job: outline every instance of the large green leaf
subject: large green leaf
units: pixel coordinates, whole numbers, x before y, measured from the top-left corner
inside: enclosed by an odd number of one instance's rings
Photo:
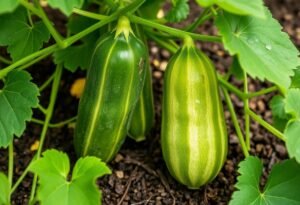
[[[299,137],[300,129],[300,120],[297,120],[289,122],[284,132],[284,133],[286,140],[286,144],[288,152],[290,157],[295,157],[299,164],[300,162],[300,135]]]
[[[262,191],[260,189],[260,180],[262,173],[263,169],[262,162],[256,157],[251,156],[242,161],[239,165],[239,170],[240,176],[238,177],[238,181],[235,186],[238,190],[233,193],[232,200],[230,201],[230,205],[239,205],[243,204],[260,205],[281,205],[285,204],[294,205],[300,205],[300,196],[299,192],[300,188],[300,165],[293,159],[285,161],[279,164],[274,165],[269,176],[266,184]]]
[[[1,13],[12,12],[17,7],[19,3],[18,0],[1,0],[0,3],[0,15]]]
[[[43,22],[39,21],[31,25],[27,22],[28,18],[27,15],[27,11],[23,7],[19,7],[15,12],[8,14],[0,15],[0,45],[4,46],[8,46],[8,52],[10,53],[13,60],[14,61],[18,60],[42,48],[44,42],[46,42],[49,40],[50,36],[49,32]]]
[[[4,205],[9,204],[9,195],[10,195],[8,187],[9,187],[9,183],[7,178],[4,174],[0,172],[0,205]]]
[[[296,88],[292,88],[287,91],[287,94],[285,100],[285,112],[291,115],[292,115],[293,118],[298,119],[300,120],[300,89]]]
[[[31,77],[29,73],[25,71],[13,71],[8,74],[6,78],[4,88],[0,92],[0,147],[5,147],[9,145],[13,139],[13,135],[20,137],[24,131],[26,126],[25,122],[30,120],[32,116],[32,108],[38,106],[38,98],[39,92],[37,86],[30,81]]]
[[[290,87],[293,88],[300,88],[300,67],[298,67],[295,71],[294,69],[294,73],[295,73],[293,77],[292,78],[292,82]]]
[[[62,50],[60,50],[54,53],[54,60],[56,64],[63,64],[65,68],[72,72],[76,71],[79,68],[83,69],[87,69],[89,65],[96,42],[100,34],[96,31],[88,35],[81,39],[81,44],[78,45],[74,45]],[[98,21],[92,19],[80,16],[72,16],[69,21],[67,26],[69,34],[75,34],[81,31]]]
[[[68,156],[65,154],[56,150],[49,150],[43,153],[43,157],[34,162],[29,168],[29,170],[37,174],[39,178],[39,186],[37,192],[38,200],[44,205],[72,205],[76,204],[81,205],[99,205],[100,201],[101,193],[95,182],[97,178],[106,174],[110,174],[111,172],[107,166],[99,159],[95,157],[90,157],[80,158],[76,163],[70,180],[67,178],[70,170],[70,164]]]
[[[55,8],[61,10],[64,14],[68,16],[72,13],[72,9],[75,7],[77,8],[81,8],[84,2],[84,0],[48,0],[48,4],[53,8]]]
[[[195,0],[202,6],[207,7],[212,5],[215,4],[219,6],[229,12],[241,15],[250,15],[258,17],[263,18],[265,17],[264,10],[263,1],[261,0],[250,0],[252,1],[246,0]]]
[[[285,99],[281,96],[278,95],[273,97],[270,103],[270,105],[272,112],[273,124],[278,130],[283,131],[285,128],[287,123],[291,117],[290,115],[285,112]]]
[[[281,31],[282,28],[278,22],[274,19],[273,19],[271,14],[266,8],[266,19],[262,19],[250,16],[241,16],[235,15],[225,12],[221,12],[216,19],[216,24],[222,36],[224,45],[231,55],[237,55],[243,69],[253,77],[257,77],[262,80],[266,79],[277,84],[283,88],[288,88],[291,82],[290,76],[294,74],[293,69],[296,69],[300,65],[299,52],[293,44],[286,33]]]

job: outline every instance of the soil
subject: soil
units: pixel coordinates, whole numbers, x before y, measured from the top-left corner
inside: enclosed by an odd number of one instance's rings
[[[236,181],[238,164],[244,158],[231,122],[230,116],[225,105],[225,114],[227,122],[229,137],[229,150],[227,159],[223,168],[214,181],[198,190],[190,190],[176,182],[170,175],[163,161],[160,146],[161,102],[164,70],[170,53],[151,42],[150,46],[151,62],[153,70],[153,82],[156,112],[156,123],[146,141],[137,143],[128,138],[117,156],[109,165],[113,171],[112,175],[106,176],[98,180],[101,189],[103,193],[103,204],[111,205],[148,204],[188,204],[192,205],[201,204],[227,204],[231,197],[231,193],[235,190],[234,185]],[[284,144],[253,121],[251,127],[251,153],[261,158],[264,164],[263,185],[271,167],[275,163],[288,157]],[[300,0],[267,0],[266,3],[271,10],[275,18],[279,20],[283,26],[284,30],[290,34],[293,41],[299,48],[300,44]],[[20,176],[32,158],[35,152],[30,148],[39,138],[42,126],[28,122],[28,126],[22,137],[14,139],[15,169],[14,181]],[[77,99],[71,96],[69,90],[74,80],[85,75],[81,70],[73,73],[65,71],[60,86],[61,90],[59,94],[52,123],[58,122],[76,115],[78,103]],[[72,142],[74,126],[73,124],[59,128],[49,129],[46,139],[44,149],[54,148],[68,153],[73,164],[76,160]],[[231,59],[220,45],[208,43],[198,44],[210,57],[214,62],[219,72],[223,73],[229,67]],[[54,70],[54,65],[49,60],[44,60],[30,68],[34,81],[40,86]],[[268,121],[272,122],[272,115],[268,104],[273,94],[255,98],[250,103],[250,108]],[[27,204],[31,187],[32,175],[29,174],[13,195],[13,204]],[[0,149],[0,171],[7,171],[7,150]],[[235,108],[239,115],[241,126],[243,122],[243,104],[238,98],[232,95],[235,104]],[[250,91],[259,90],[271,84],[250,79]],[[197,31],[203,33],[216,34],[216,29],[208,22]],[[40,100],[45,107],[49,99],[49,88],[42,93]],[[199,11],[192,5],[193,9],[186,24],[196,16]],[[33,117],[43,119],[43,115],[36,110]],[[231,79],[236,86],[241,86],[241,82]],[[40,72],[36,72],[39,68]]]

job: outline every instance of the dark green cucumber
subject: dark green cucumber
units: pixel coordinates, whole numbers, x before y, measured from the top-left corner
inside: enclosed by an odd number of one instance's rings
[[[94,155],[106,162],[111,160],[118,151],[124,140],[128,131],[130,119],[134,108],[138,100],[145,80],[147,51],[143,42],[134,35],[130,27],[130,23],[126,17],[120,17],[116,30],[112,33],[99,40],[94,51],[87,77],[85,88],[79,104],[78,118],[75,130],[74,144],[78,156]]]
[[[227,133],[223,109],[219,92],[215,69],[208,57],[194,46],[192,39],[187,38],[184,45],[171,59],[167,67],[164,80],[162,116],[162,127],[161,138],[163,156],[171,175],[181,183],[193,189],[197,188],[213,180],[217,175],[221,169],[225,161],[227,153]]]
[[[147,58],[146,63],[147,68],[146,69],[146,76],[144,86],[139,100],[134,110],[129,131],[129,133],[128,133],[130,137],[138,142],[144,140],[146,135],[151,129],[153,125],[154,121],[154,104],[153,99],[152,78],[152,74],[150,65],[149,60],[149,58]],[[144,40],[145,46],[147,42],[144,35],[142,29],[137,25],[135,25],[134,29],[135,33],[139,38]]]
[[[150,67],[147,67],[145,83],[139,100],[134,110],[130,126],[129,132],[129,136],[133,139],[137,141],[137,142],[145,140],[145,138],[146,134],[150,131],[153,125],[154,121],[154,110],[152,84],[152,77]]]

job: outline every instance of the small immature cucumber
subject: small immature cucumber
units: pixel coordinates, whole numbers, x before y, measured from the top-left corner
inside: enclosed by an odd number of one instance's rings
[[[129,136],[137,142],[145,140],[146,135],[151,129],[154,123],[154,104],[153,99],[152,78],[152,74],[148,57],[145,62],[147,67],[146,70],[146,76],[144,86],[141,95],[133,113],[129,130]],[[147,42],[143,33],[142,28],[135,24],[134,30],[136,35],[141,39],[145,39],[144,40],[145,45]]]
[[[130,119],[133,110],[139,98],[145,78],[146,68],[145,62],[147,57],[147,51],[144,43],[135,36],[131,29],[129,21],[126,17],[120,17],[115,32],[111,33],[100,40],[97,44],[93,54],[87,77],[85,88],[79,104],[78,117],[77,124],[75,130],[74,145],[78,156],[94,155],[106,162],[111,160],[118,151],[124,140],[128,131]]]
[[[183,184],[192,189],[196,189],[205,184],[211,181],[217,176],[225,161],[227,153],[227,134],[225,120],[219,92],[215,69],[207,56],[195,47],[191,38],[187,37],[184,45],[171,59],[167,67],[164,79],[163,101],[162,114],[162,127],[161,138],[163,156],[169,170],[173,177]]]
[[[139,100],[134,110],[131,121],[131,124],[129,129],[129,133],[128,133],[130,137],[138,142],[142,141],[146,139],[146,135],[151,129],[153,125],[154,121],[154,110],[152,84],[152,79],[150,67],[147,66],[146,77],[143,89]]]

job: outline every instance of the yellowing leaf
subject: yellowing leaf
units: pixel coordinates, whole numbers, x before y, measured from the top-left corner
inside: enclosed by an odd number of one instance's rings
[[[71,87],[70,92],[73,97],[80,98],[83,92],[85,84],[86,79],[84,78],[80,78],[76,80],[75,80]]]

